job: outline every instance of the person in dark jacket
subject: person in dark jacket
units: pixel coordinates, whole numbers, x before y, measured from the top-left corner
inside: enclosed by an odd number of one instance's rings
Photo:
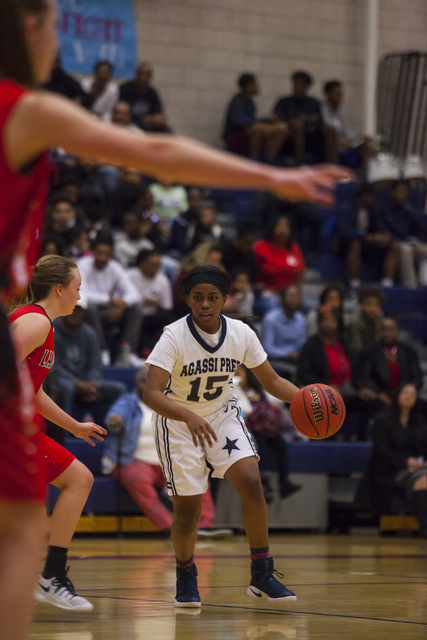
[[[372,433],[373,451],[356,498],[358,503],[371,507],[376,514],[389,513],[392,509],[393,496],[398,496],[397,487],[405,490],[407,499],[413,501],[419,524],[420,536],[427,538],[427,423],[416,387],[412,384],[405,384],[400,389],[389,408],[376,418]]]
[[[399,340],[399,328],[396,320],[386,315],[382,321],[379,334],[379,341],[363,349],[359,356],[355,378],[355,385],[359,392],[359,396],[364,400],[375,400],[378,404],[377,410],[390,406],[392,401],[398,390],[404,384],[412,383],[418,391],[422,386],[422,373],[417,354],[413,347]]]

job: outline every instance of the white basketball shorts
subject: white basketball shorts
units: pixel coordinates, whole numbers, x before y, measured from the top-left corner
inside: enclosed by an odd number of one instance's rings
[[[236,398],[232,396],[224,407],[209,416],[205,417],[216,434],[219,442],[213,442],[213,448],[207,446],[204,451],[200,445],[195,447],[190,432],[185,423],[172,420],[153,413],[152,424],[158,455],[167,484],[169,495],[197,495],[205,493],[208,487],[209,470],[206,461],[213,467],[213,477],[223,478],[228,469],[238,460],[249,457],[259,458],[255,445],[240,414],[240,409]]]

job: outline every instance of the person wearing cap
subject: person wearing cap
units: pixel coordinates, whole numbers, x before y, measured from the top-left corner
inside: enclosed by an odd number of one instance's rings
[[[108,406],[127,390],[125,385],[118,381],[103,380],[101,350],[95,330],[84,321],[86,311],[88,304],[86,297],[81,297],[71,315],[58,318],[54,321],[55,339],[55,362],[53,366],[53,373],[49,378],[48,390],[50,394],[66,412],[72,415],[77,413],[82,414],[89,412],[96,416],[98,420],[102,422]]]

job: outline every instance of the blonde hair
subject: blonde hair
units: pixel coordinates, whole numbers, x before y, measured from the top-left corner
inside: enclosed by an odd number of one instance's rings
[[[39,259],[33,270],[31,280],[25,293],[21,296],[13,300],[9,307],[9,313],[25,305],[34,304],[47,297],[54,286],[61,285],[66,288],[73,278],[77,265],[71,260],[62,256],[52,255],[47,255]]]

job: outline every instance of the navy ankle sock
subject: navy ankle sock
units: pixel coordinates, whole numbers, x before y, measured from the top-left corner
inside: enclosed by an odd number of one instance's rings
[[[177,568],[183,569],[187,569],[191,567],[194,562],[194,555],[193,555],[186,561],[179,561],[176,557],[176,564]]]
[[[252,548],[250,549],[251,555],[251,561],[255,561],[260,559],[264,559],[270,556],[269,551],[269,546],[262,548]]]

